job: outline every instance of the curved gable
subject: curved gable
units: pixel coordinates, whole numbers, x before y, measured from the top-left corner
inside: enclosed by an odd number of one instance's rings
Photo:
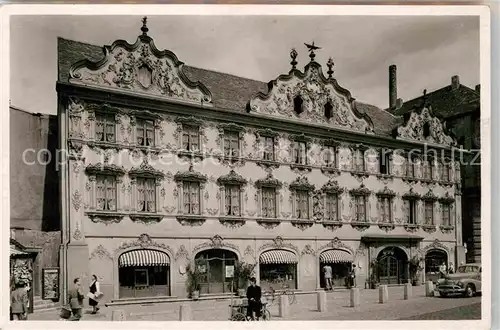
[[[357,110],[354,100],[349,91],[339,86],[336,80],[330,76],[326,78],[323,74],[319,63],[311,61],[305,68],[303,73],[293,67],[289,74],[280,76],[268,84],[268,93],[259,92],[248,102],[247,111],[261,114],[271,117],[289,119],[316,124],[320,124],[335,128],[353,130],[363,133],[373,133],[373,124],[369,116]],[[294,100],[298,95],[302,100],[302,112],[298,113],[294,110]],[[325,106],[329,102],[331,114],[330,119],[325,114]]]
[[[148,30],[144,21],[143,33],[133,45],[123,40],[117,40],[110,46],[103,46],[104,58],[96,62],[85,60],[74,63],[70,69],[70,77],[69,82],[73,84],[80,84],[107,89],[111,89],[162,98],[170,100],[208,106],[212,105],[212,94],[202,83],[190,81],[183,71],[183,62],[179,61],[175,54],[167,50],[159,51],[152,40],[146,33]]]

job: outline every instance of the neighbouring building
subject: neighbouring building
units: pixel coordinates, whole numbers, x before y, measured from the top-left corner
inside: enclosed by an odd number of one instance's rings
[[[458,76],[452,76],[450,85],[425,94],[426,102],[431,105],[435,114],[446,123],[446,127],[452,132],[460,147],[471,152],[463,154],[464,162],[461,167],[462,215],[462,224],[463,240],[467,248],[467,262],[481,262],[481,194],[480,119],[480,84],[473,89],[461,84]],[[390,92],[391,97],[390,111],[396,115],[404,115],[419,107],[422,103],[424,95],[405,102],[397,101],[396,66],[391,66],[390,71]]]
[[[266,83],[184,65],[173,52],[156,49],[144,20],[142,33],[134,44],[119,40],[103,48],[59,38],[58,43],[58,79],[57,83],[60,146],[69,149],[68,163],[61,167],[61,206],[63,222],[61,255],[62,287],[67,290],[73,277],[82,277],[85,285],[92,273],[100,278],[102,290],[108,300],[186,296],[186,266],[196,260],[202,274],[201,294],[224,294],[231,290],[226,268],[239,260],[257,264],[256,277],[264,288],[280,280],[299,291],[315,290],[323,286],[321,272],[322,265],[331,264],[337,285],[343,285],[345,275],[355,265],[358,285],[363,286],[372,274],[381,283],[400,284],[409,280],[409,261],[419,256],[428,262],[460,262],[464,259],[461,219],[460,169],[452,153],[455,142],[425,103],[406,118],[396,117],[384,110],[356,101],[333,77],[333,61],[328,61],[325,75],[312,50],[303,71],[297,69],[297,52],[291,50],[291,70]],[[447,161],[440,164],[437,152],[443,153]]]
[[[59,267],[60,229],[60,217],[59,206],[60,200],[58,178],[55,157],[57,146],[57,117],[53,115],[44,115],[23,110],[14,106],[10,106],[10,212],[10,256],[11,283],[20,280],[29,283],[32,302],[30,306],[32,311],[35,302],[39,301],[42,294],[42,269]]]

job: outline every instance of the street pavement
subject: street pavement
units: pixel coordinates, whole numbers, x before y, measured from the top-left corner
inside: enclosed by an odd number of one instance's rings
[[[349,307],[350,292],[346,290],[330,292],[327,293],[327,310],[323,312],[317,312],[317,294],[296,294],[296,303],[289,306],[289,315],[284,318],[279,318],[279,311],[277,303],[273,304],[269,309],[273,320],[391,320],[412,319],[421,320],[444,319],[481,319],[481,297],[467,298],[453,298],[425,297],[425,287],[413,287],[413,296],[408,300],[404,300],[404,287],[389,287],[389,301],[381,305],[378,301],[378,290],[360,290],[360,306],[356,308]],[[156,304],[149,304],[103,307],[97,315],[92,315],[86,312],[82,320],[97,321],[111,321],[112,310],[123,310],[126,315],[126,320],[143,321],[174,321],[179,320],[179,311],[182,304],[190,304],[192,311],[192,320],[197,321],[227,321],[229,316],[229,299],[221,299],[217,300],[205,300]],[[29,315],[29,320],[59,320],[58,311],[47,313],[33,314]]]

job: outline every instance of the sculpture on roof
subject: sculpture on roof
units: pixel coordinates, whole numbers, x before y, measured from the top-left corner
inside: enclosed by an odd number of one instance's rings
[[[142,21],[141,34],[133,45],[123,40],[117,40],[110,46],[105,46],[103,50],[105,55],[103,59],[97,62],[85,60],[75,63],[70,70],[70,83],[77,84],[93,85],[107,89],[113,89],[180,101],[210,106],[212,98],[210,91],[201,83],[190,81],[183,71],[183,63],[179,61],[175,54],[167,50],[160,51],[155,46],[152,38],[148,36],[147,17],[143,17]]]

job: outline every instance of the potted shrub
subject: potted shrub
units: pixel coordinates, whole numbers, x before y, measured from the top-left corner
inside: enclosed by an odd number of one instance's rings
[[[234,279],[237,284],[238,294],[241,298],[246,296],[246,290],[249,281],[253,274],[256,264],[251,264],[243,262],[238,261],[235,263],[234,274]]]
[[[377,289],[379,286],[379,281],[378,277],[379,269],[378,260],[374,259],[370,264],[370,271],[371,269],[369,280],[370,288],[373,289]]]
[[[189,297],[195,300],[199,299],[200,290],[201,274],[198,268],[194,265],[188,264],[186,268],[187,281],[186,282],[186,287]]]
[[[420,276],[421,272],[423,269],[422,265],[423,259],[423,258],[416,256],[414,256],[410,259],[409,264],[409,270],[410,274],[411,282],[413,286],[417,286],[421,285]]]

